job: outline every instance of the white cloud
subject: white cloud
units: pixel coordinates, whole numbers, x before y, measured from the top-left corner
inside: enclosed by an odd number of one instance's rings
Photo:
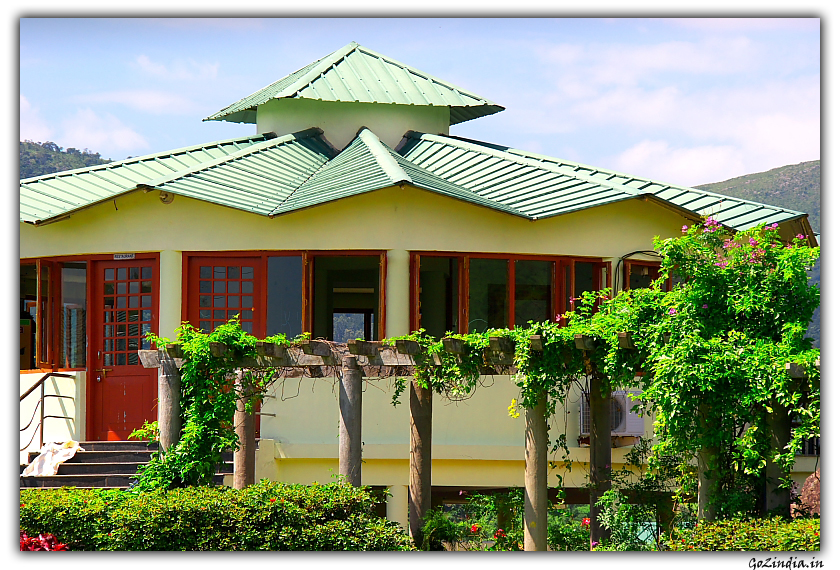
[[[187,98],[179,94],[154,90],[128,90],[124,91],[114,91],[91,94],[79,97],[78,101],[91,104],[114,103],[124,105],[132,109],[157,115],[168,114],[195,114],[195,105]]]
[[[163,63],[155,62],[145,55],[139,55],[135,60],[135,64],[145,73],[154,77],[167,80],[186,80],[190,81],[215,79],[218,75],[219,63],[199,63],[192,59],[177,59],[173,61],[168,65]]]
[[[819,30],[819,18],[670,18],[662,20],[677,27],[713,32],[752,31],[784,30],[805,31]]]
[[[36,142],[46,142],[50,140],[53,135],[53,131],[45,120],[41,116],[38,108],[31,105],[27,98],[21,93],[19,97],[20,105],[20,140],[30,140]]]
[[[703,146],[674,148],[665,140],[644,140],[621,153],[615,160],[613,169],[672,184],[689,186],[724,180],[746,173],[741,151],[736,146]]]
[[[114,116],[107,114],[101,116],[90,109],[81,109],[74,115],[62,121],[61,127],[63,132],[62,139],[63,146],[94,150],[107,157],[112,153],[118,152],[130,154],[149,148],[149,144],[144,137],[129,127],[123,124]]]

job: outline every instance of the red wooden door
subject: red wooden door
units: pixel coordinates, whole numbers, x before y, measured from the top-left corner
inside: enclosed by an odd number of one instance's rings
[[[88,384],[90,392],[90,431],[88,437],[93,440],[125,440],[132,431],[157,418],[156,402],[157,396],[157,369],[144,369],[136,351],[151,348],[144,336],[148,331],[158,333],[158,263],[156,259],[129,260],[94,262],[91,289],[92,316],[91,353]]]

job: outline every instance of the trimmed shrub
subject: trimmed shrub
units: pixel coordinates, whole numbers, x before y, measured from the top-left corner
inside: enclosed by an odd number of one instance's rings
[[[699,523],[696,527],[689,529],[675,529],[670,539],[665,544],[665,549],[687,551],[820,551],[820,518],[803,518],[791,520],[775,517],[768,519],[726,520],[709,523]]]
[[[73,550],[164,551],[199,550],[203,551],[250,550],[410,550],[410,539],[399,524],[373,515],[373,501],[368,490],[337,483],[307,486],[262,481],[258,484],[240,491],[225,487],[195,487],[147,492],[140,494],[108,490],[64,488],[60,489],[21,490],[20,529],[30,535],[49,532],[61,537]]]

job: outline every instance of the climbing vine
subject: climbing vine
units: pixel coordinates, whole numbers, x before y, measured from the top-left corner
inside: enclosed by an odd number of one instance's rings
[[[252,412],[275,377],[273,369],[261,370],[238,369],[242,358],[256,356],[256,338],[242,330],[237,317],[208,334],[186,323],[177,329],[177,342],[183,352],[184,363],[181,369],[181,414],[182,432],[179,441],[166,451],[153,454],[151,461],[138,469],[139,479],[132,489],[139,492],[154,488],[170,488],[212,484],[213,477],[225,451],[238,449],[239,443],[232,423],[238,400],[244,399],[246,412]],[[133,433],[132,437],[143,437],[158,441],[156,421]],[[160,348],[173,342],[169,339],[150,334],[146,337]],[[284,346],[291,345],[284,334],[279,334],[265,340]],[[221,355],[214,354],[210,347],[215,341],[222,344],[228,349]],[[237,383],[237,369],[241,379]]]

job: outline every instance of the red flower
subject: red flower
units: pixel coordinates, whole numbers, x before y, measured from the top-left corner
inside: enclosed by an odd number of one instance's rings
[[[506,535],[503,529],[498,529],[494,535],[494,538],[497,539],[506,537]]]
[[[270,501],[272,503],[273,503],[277,500],[275,498],[271,498]]]
[[[584,517],[582,520],[581,525],[588,528],[590,525],[591,521],[589,517]]]
[[[478,532],[479,528],[476,524],[473,524],[470,529],[472,533],[474,533]]]

